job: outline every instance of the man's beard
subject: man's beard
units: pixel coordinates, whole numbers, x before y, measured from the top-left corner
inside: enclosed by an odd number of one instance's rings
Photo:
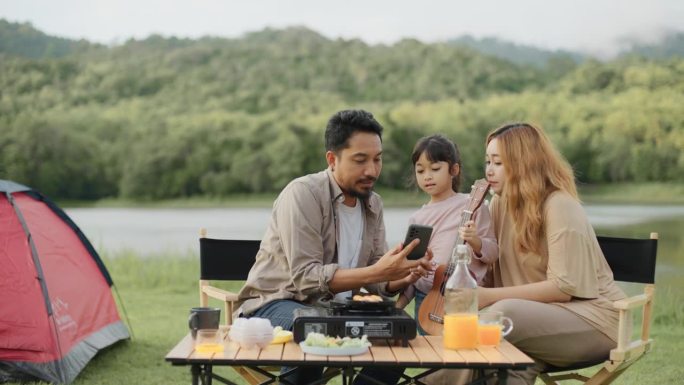
[[[353,188],[349,190],[349,194],[354,197],[362,199],[368,199],[371,195],[373,191],[374,187],[374,183],[373,184],[369,189],[365,190],[361,190],[354,188]],[[369,181],[374,182],[377,180],[378,179],[374,178],[373,178]],[[365,182],[369,180],[364,180],[360,182]]]
[[[358,191],[360,190],[353,189],[349,191],[350,195],[356,198],[359,198],[364,200],[369,198],[371,195],[373,191],[372,187],[371,189],[370,189],[366,191]]]

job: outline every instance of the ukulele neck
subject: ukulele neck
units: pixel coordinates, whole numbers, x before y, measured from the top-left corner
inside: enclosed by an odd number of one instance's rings
[[[466,242],[458,234],[456,240],[456,241],[453,247],[451,257],[448,266],[447,270],[450,274],[455,267],[457,257],[456,254],[456,249],[459,244],[463,244]],[[472,218],[473,212],[469,210],[463,210],[458,228],[462,227]]]

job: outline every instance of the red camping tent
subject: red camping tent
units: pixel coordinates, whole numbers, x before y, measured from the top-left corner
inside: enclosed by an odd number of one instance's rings
[[[120,340],[129,338],[129,333],[119,316],[111,291],[112,280],[97,253],[81,231],[61,209],[37,191],[13,182],[0,180],[0,279],[0,381],[34,378],[55,383],[70,383],[98,351]]]

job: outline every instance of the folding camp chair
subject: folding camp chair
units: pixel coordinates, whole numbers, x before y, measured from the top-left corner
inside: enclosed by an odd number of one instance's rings
[[[224,305],[225,323],[229,327],[233,322],[233,313],[235,309],[234,305],[238,298],[236,293],[210,285],[210,281],[245,281],[254,262],[261,243],[257,240],[235,240],[206,238],[206,229],[202,228],[200,232],[200,277],[199,284],[200,306],[207,306],[209,297],[222,301]],[[268,378],[245,367],[233,367],[237,373],[243,377],[247,382],[254,385],[262,382]],[[267,368],[271,370],[278,370],[281,368]]]
[[[224,302],[225,324],[229,327],[233,322],[233,313],[235,309],[235,303],[238,298],[236,293],[210,285],[210,281],[245,281],[254,262],[260,247],[260,240],[234,240],[206,238],[207,232],[203,227],[200,231],[200,277],[199,284],[200,306],[207,306],[210,297]],[[248,382],[253,385],[261,383],[270,379],[262,374],[245,367],[236,367],[232,368]],[[327,378],[340,371],[335,368],[328,368],[323,377]],[[267,371],[276,372],[280,371],[280,367],[265,367]]]
[[[641,239],[619,238],[599,236],[598,241],[616,281],[639,283],[645,284],[644,293],[614,302],[613,306],[619,311],[618,344],[616,348],[611,350],[608,356],[598,361],[579,363],[570,367],[549,367],[540,375],[540,379],[546,384],[556,384],[560,381],[570,379],[582,381],[586,384],[610,384],[631,365],[651,349],[652,341],[649,337],[650,326],[653,303],[658,234],[651,233],[650,239]],[[631,335],[631,325],[632,310],[643,306],[642,315],[642,323],[640,339],[632,340]],[[587,377],[575,372],[567,373],[574,370],[587,368],[601,364],[604,364],[592,377]]]
[[[237,293],[218,288],[210,285],[210,281],[245,281],[254,262],[261,243],[257,240],[240,240],[214,239],[206,237],[206,229],[200,229],[200,279],[199,283],[200,301],[200,306],[207,306],[209,296],[224,302],[226,325],[231,325],[233,321],[234,304],[237,300]]]

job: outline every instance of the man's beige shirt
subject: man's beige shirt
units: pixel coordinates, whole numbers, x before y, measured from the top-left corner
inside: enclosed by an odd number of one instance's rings
[[[515,246],[516,229],[513,221],[506,209],[505,204],[497,195],[491,202],[492,219],[499,244],[499,258],[494,267],[494,286],[499,287],[515,286],[549,280],[555,283],[561,291],[572,296],[572,300],[565,303],[553,303],[576,314],[616,342],[617,338],[618,312],[612,306],[612,302],[626,297],[622,290],[615,284],[612,272],[600,248],[594,231],[580,203],[565,192],[558,191],[551,194],[545,202],[542,215],[545,226],[546,242],[543,243],[543,252],[539,255],[532,253],[520,253]]]
[[[267,303],[279,299],[290,299],[313,305],[319,300],[330,300],[334,294],[329,290],[329,283],[338,268],[339,221],[337,213],[337,202],[344,200],[342,191],[334,179],[331,170],[327,170],[297,178],[286,186],[275,201],[270,222],[251,270],[245,284],[238,294],[242,314],[249,315]],[[361,249],[356,267],[364,267],[375,263],[387,250],[381,198],[373,192],[363,203],[364,227]],[[386,282],[366,286],[368,292],[393,295],[385,291]]]

